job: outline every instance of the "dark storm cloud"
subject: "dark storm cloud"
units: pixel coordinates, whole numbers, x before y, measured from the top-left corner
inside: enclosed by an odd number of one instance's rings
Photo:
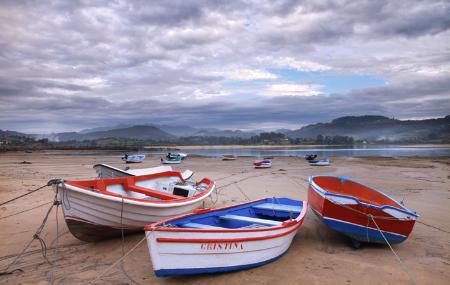
[[[31,131],[67,130],[130,122],[181,124],[243,128],[256,123],[302,124],[326,120],[349,114],[378,114],[404,117],[425,117],[447,115],[450,98],[450,53],[446,44],[450,39],[450,5],[448,1],[368,1],[80,1],[1,1],[0,6],[0,127]],[[323,94],[315,96],[274,97],[259,96],[272,84],[297,84],[269,73],[279,58],[316,62],[327,67],[333,75],[346,74],[376,75],[389,83],[383,86],[352,90],[344,94]],[[240,77],[251,83],[251,78],[268,80],[267,86],[259,85],[235,94],[222,83]],[[250,94],[252,99],[238,98],[237,94]]]

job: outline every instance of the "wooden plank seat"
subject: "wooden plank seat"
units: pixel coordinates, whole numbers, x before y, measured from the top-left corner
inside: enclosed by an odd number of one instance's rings
[[[302,206],[297,206],[281,204],[269,203],[264,203],[257,205],[251,207],[255,209],[266,210],[270,210],[286,212],[293,213],[300,213],[302,209]]]
[[[220,227],[196,223],[190,222],[188,223],[183,224],[180,226],[187,228],[205,229],[225,229],[221,227]]]
[[[220,219],[232,221],[240,221],[247,222],[255,224],[260,224],[268,226],[278,226],[282,224],[282,222],[264,219],[262,219],[250,217],[236,215],[228,214],[229,215],[220,216]]]

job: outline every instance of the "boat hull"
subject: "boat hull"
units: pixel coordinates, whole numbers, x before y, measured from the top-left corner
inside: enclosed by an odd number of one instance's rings
[[[66,188],[64,183],[58,190],[59,199],[62,201],[62,207],[65,219],[71,233],[80,240],[89,241],[97,241],[106,238],[120,236],[122,227],[125,233],[130,233],[140,231],[148,224],[179,215],[188,213],[201,206],[203,202],[211,193],[214,187],[208,191],[206,195],[187,201],[174,202],[169,204],[161,204],[151,203],[151,201],[145,202],[134,201],[129,199],[116,197],[96,192]]]
[[[271,231],[249,232],[242,233],[232,232],[208,233],[206,238],[204,233],[182,232],[157,232],[147,231],[146,235],[154,271],[158,277],[164,277],[169,276],[213,273],[238,270],[256,267],[272,262],[282,256],[288,249],[301,223],[289,227]]]
[[[372,207],[355,204],[341,205],[332,201],[323,193],[310,183],[308,191],[308,203],[313,211],[328,227],[357,241],[367,243],[377,243],[386,244],[385,237],[390,244],[400,243],[406,240],[410,234],[415,224],[415,220],[406,220],[396,219],[383,211]],[[383,236],[378,229],[377,225],[383,233]],[[373,215],[373,219],[369,215]],[[372,221],[375,220],[376,224]]]

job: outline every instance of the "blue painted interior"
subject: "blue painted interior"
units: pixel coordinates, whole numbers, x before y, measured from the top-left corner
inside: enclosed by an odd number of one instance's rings
[[[254,202],[248,204],[236,206],[221,210],[216,210],[187,217],[177,219],[170,222],[169,225],[176,227],[189,227],[184,224],[191,223],[200,224],[231,229],[246,227],[253,223],[249,222],[236,220],[226,220],[219,218],[228,214],[261,219],[265,219],[282,222],[290,219],[294,219],[298,217],[300,213],[298,212],[290,212],[267,209],[255,209],[253,206],[265,203],[269,203],[303,207],[303,201],[294,200],[287,198],[268,198],[263,200]]]

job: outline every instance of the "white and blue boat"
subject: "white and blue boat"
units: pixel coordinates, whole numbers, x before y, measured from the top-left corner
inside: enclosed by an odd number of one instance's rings
[[[201,209],[189,214],[155,223],[145,228],[147,241],[154,272],[158,277],[212,273],[239,270],[260,266],[271,262],[281,257],[288,249],[293,239],[303,222],[307,209],[307,202],[285,198],[267,198],[218,209]]]
[[[146,155],[144,154],[136,154],[130,155],[126,154],[121,158],[127,163],[140,163],[145,160]]]
[[[309,165],[314,166],[326,166],[330,165],[331,161],[330,159],[322,159],[318,160],[308,160]]]

